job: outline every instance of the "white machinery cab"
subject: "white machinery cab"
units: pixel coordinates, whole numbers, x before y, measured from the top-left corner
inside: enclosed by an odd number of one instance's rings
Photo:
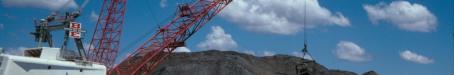
[[[106,67],[102,65],[93,63],[91,63],[84,61],[71,61],[65,60],[60,57],[60,50],[61,49],[57,48],[41,47],[43,48],[38,48],[26,50],[25,52],[25,56],[21,56],[4,54],[0,54],[0,75],[106,75]]]

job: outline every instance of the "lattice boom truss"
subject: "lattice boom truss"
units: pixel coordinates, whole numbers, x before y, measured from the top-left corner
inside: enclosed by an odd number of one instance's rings
[[[165,58],[172,53],[175,48],[179,47],[184,46],[184,41],[188,39],[192,35],[196,32],[202,27],[211,19],[230,3],[233,0],[197,0],[196,2],[188,4],[182,4],[178,6],[178,12],[176,17],[169,23],[163,26],[150,38],[142,45],[131,54],[118,65],[112,69],[108,71],[110,75],[145,75],[153,71],[154,68]]]

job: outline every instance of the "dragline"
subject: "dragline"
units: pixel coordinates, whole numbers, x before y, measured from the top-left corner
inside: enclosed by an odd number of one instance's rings
[[[93,62],[96,62],[101,63],[107,67],[108,69],[112,67],[114,65],[115,59],[119,50],[120,42],[120,38],[124,21],[124,17],[126,6],[126,0],[104,0],[102,5],[95,29],[90,44],[88,51],[88,59]]]
[[[156,67],[164,59],[170,54],[178,47],[185,46],[185,42],[189,37],[195,33],[200,29],[211,19],[230,3],[233,0],[198,0],[192,3],[179,4],[177,10],[177,15],[168,23],[158,28],[157,32],[146,41],[138,48],[134,52],[127,56],[127,58],[121,61],[121,63],[115,66],[109,70],[108,75],[145,75],[152,72]]]

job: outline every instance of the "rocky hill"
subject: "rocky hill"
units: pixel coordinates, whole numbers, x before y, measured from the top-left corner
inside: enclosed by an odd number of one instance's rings
[[[272,56],[258,57],[251,55],[236,52],[232,51],[224,51],[211,50],[207,51],[200,52],[180,53],[174,53],[171,55],[160,64],[152,75],[296,75],[295,65],[300,62],[309,61],[298,57],[286,55],[278,55]],[[313,63],[309,63],[309,67],[314,68],[313,73],[317,75],[357,75],[356,73],[347,71],[326,69],[327,68],[315,62],[311,62]]]

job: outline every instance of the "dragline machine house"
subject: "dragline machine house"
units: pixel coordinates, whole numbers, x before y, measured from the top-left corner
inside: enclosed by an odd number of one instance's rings
[[[85,52],[84,48],[82,44],[82,35],[83,31],[81,23],[76,22],[76,18],[80,17],[80,12],[81,11],[77,10],[73,12],[66,12],[65,15],[58,15],[58,13],[54,13],[46,18],[38,20],[35,20],[35,31],[31,33],[35,38],[38,47],[34,48],[25,49],[22,55],[12,55],[0,53],[0,75],[106,75],[107,69],[105,66],[94,62],[87,61],[85,58]],[[53,41],[51,32],[59,30],[65,32],[62,43],[60,48],[56,48]],[[72,50],[68,46],[69,41],[70,37],[74,39],[75,47],[77,47],[78,55],[76,53],[72,53]],[[45,46],[44,42],[48,42],[47,43],[49,47],[43,47]]]
[[[38,47],[40,48],[30,48],[26,50],[25,51],[25,56],[21,56],[5,54],[1,53],[0,56],[0,75],[106,75],[106,67],[102,65],[98,64],[94,64],[81,61],[66,61],[58,54],[61,54],[60,48],[42,47]]]
[[[113,67],[113,69],[109,69],[108,75],[146,75],[152,72],[158,64],[170,54],[174,51],[175,48],[185,46],[185,42],[189,37],[195,33],[224,8],[233,0],[198,0],[192,3],[182,4],[178,5],[177,13],[176,17],[167,24],[160,26],[157,32],[153,35],[143,44],[138,48],[119,64]]]

